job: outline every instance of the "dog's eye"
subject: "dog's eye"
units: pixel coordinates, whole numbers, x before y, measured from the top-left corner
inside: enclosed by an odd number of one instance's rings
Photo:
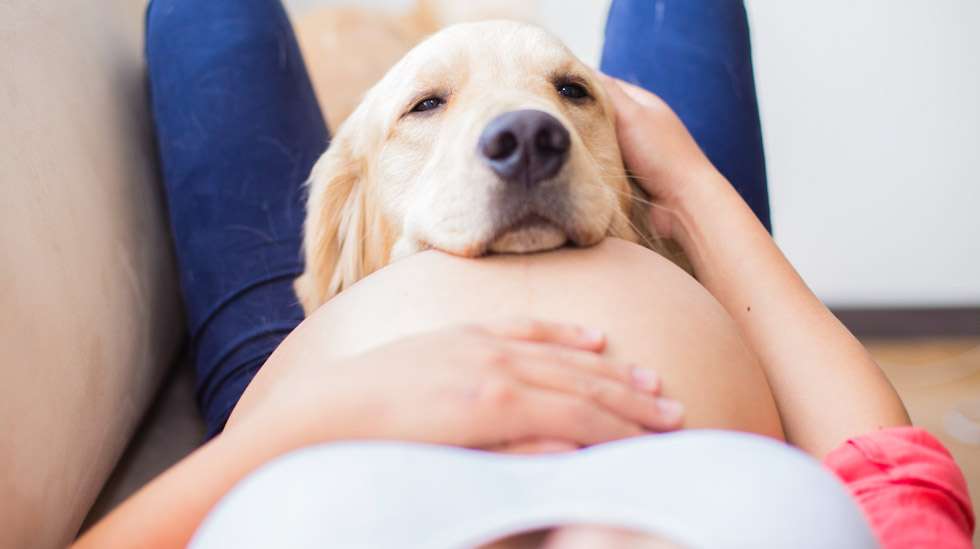
[[[438,97],[428,97],[423,99],[414,105],[410,112],[416,113],[430,111],[436,109],[445,104],[445,100]]]
[[[591,97],[585,87],[579,84],[566,82],[558,84],[557,89],[559,94],[569,99],[578,100]]]

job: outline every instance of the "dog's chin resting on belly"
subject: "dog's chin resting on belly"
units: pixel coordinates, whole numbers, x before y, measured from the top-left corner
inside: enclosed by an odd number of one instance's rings
[[[490,243],[488,250],[494,253],[529,253],[556,249],[564,245],[568,239],[564,231],[547,221],[540,218],[535,218],[530,220],[522,221],[518,225],[508,229]]]
[[[594,74],[557,39],[535,26],[505,20],[451,26],[416,46],[377,83],[339,129],[329,149],[317,163],[311,175],[304,240],[306,271],[296,280],[296,291],[307,313],[368,274],[401,257],[432,247],[459,256],[475,257],[490,253],[526,253],[546,251],[568,245],[590,247],[609,235],[644,244],[668,255],[648,226],[643,194],[629,181],[616,140],[613,108]]]

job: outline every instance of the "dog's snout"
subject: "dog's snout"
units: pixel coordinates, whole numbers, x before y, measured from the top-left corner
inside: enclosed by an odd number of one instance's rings
[[[569,132],[559,120],[550,114],[537,110],[521,110],[504,113],[492,120],[483,131],[479,141],[479,152],[491,169],[506,181],[522,183],[531,185],[554,176],[566,161],[570,144]]]

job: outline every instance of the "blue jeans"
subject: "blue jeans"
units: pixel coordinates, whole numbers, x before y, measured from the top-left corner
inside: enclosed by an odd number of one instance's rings
[[[153,0],[147,12],[146,49],[151,100],[160,160],[197,378],[197,397],[211,436],[220,431],[246,386],[278,344],[304,318],[291,284],[302,271],[301,228],[304,217],[304,182],[318,157],[330,141],[286,13],[278,0]],[[763,158],[744,7],[736,0],[616,0],[611,7],[602,69],[655,91],[676,109],[715,165],[732,181],[767,226],[768,208]]]
[[[614,0],[606,24],[604,49],[600,66],[602,71],[645,88],[659,95],[675,111],[716,168],[731,182],[766,227],[771,231],[771,225],[762,137],[754,79],[747,17],[742,0]]]

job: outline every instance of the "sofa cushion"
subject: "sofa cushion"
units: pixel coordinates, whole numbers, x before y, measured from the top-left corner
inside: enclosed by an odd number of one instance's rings
[[[158,475],[182,459],[202,444],[205,439],[206,428],[195,399],[195,375],[191,361],[184,361],[172,370],[151,407],[89,512],[82,530],[94,524],[127,498]]]
[[[61,547],[69,543],[140,420],[173,358],[183,332],[174,266],[156,172],[144,78],[142,51],[143,2],[130,0],[8,0],[0,3],[0,180],[4,188],[0,204],[0,416],[0,488],[4,499],[0,522],[0,547]]]

